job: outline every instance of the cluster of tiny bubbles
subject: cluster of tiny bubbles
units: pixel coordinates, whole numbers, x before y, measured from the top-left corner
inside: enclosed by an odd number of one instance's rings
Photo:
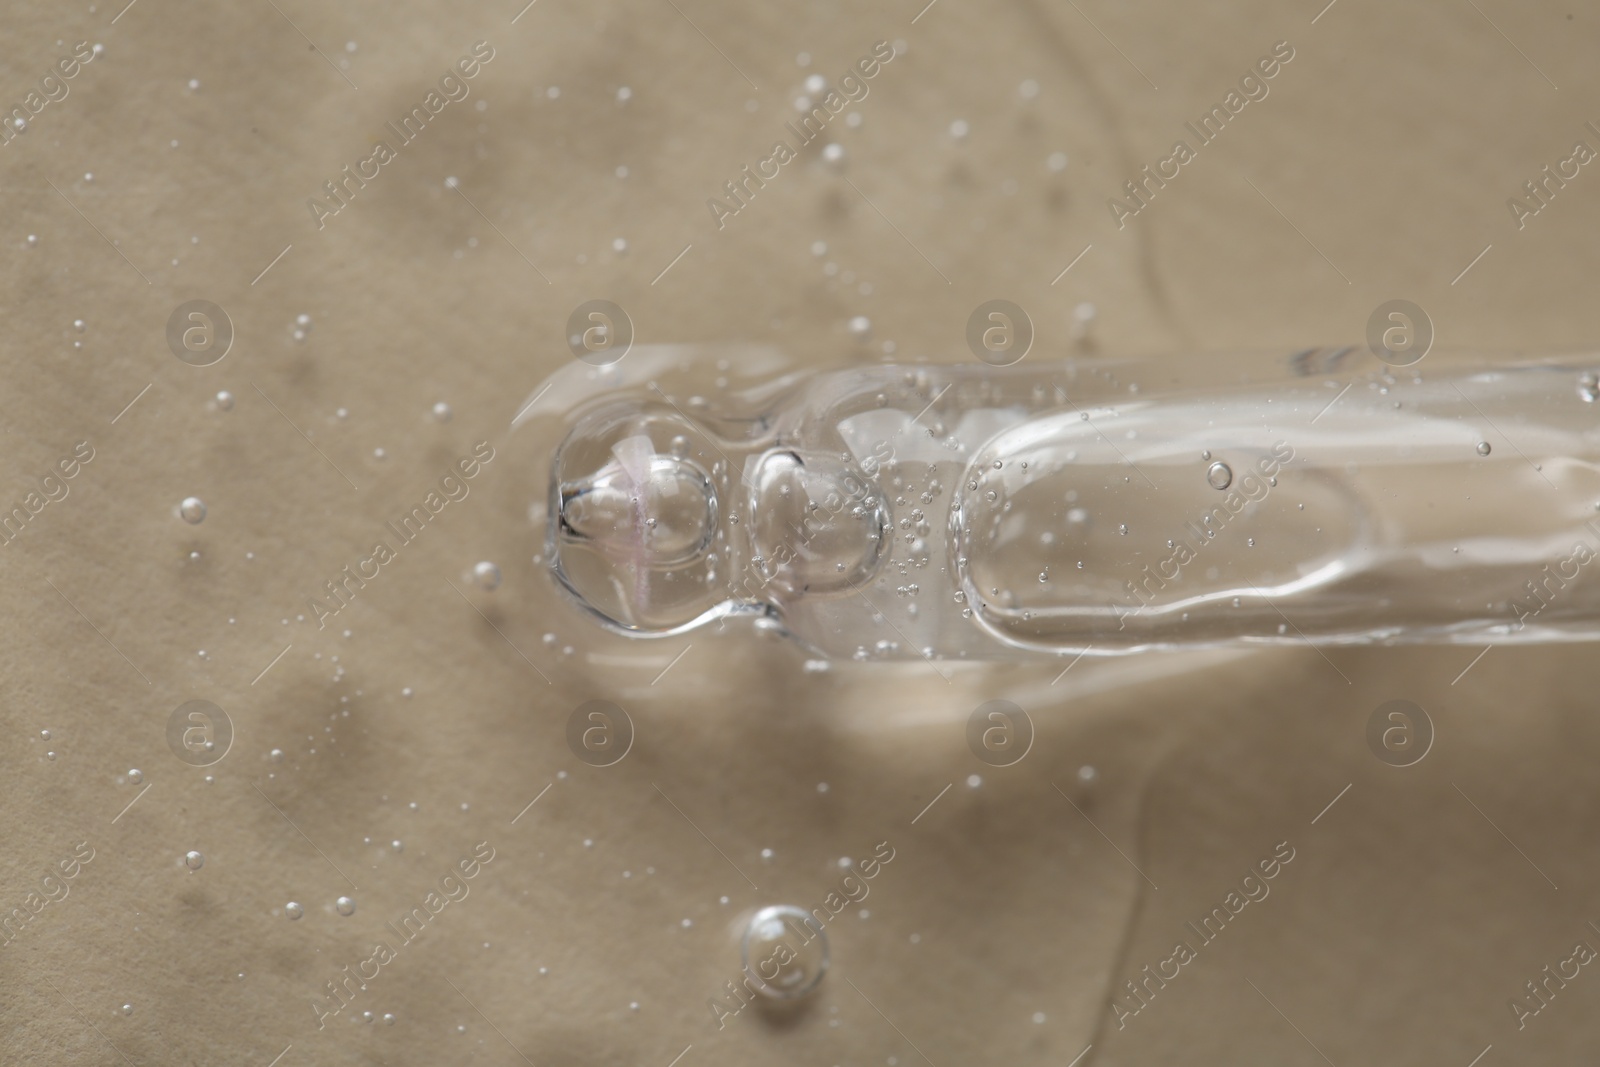
[[[342,896],[335,901],[335,909],[339,915],[347,917],[353,915],[356,909],[356,904],[352,897]]]
[[[295,901],[290,901],[285,905],[284,910],[286,917],[292,921],[301,919],[304,915],[304,907],[299,903]]]
[[[185,866],[191,871],[198,871],[204,865],[205,859],[204,855],[200,851],[190,850],[184,855],[183,860]]]
[[[1477,453],[1481,456],[1488,456],[1491,452],[1491,446],[1487,441],[1482,441],[1477,444],[1476,449]]]
[[[453,413],[449,404],[443,401],[439,401],[434,404],[431,409],[432,417],[437,421],[443,423],[451,420]]]
[[[501,585],[502,575],[500,568],[494,562],[485,560],[474,565],[472,572],[472,578],[475,585],[480,589],[487,592],[495,590]]]
[[[301,313],[296,318],[291,333],[292,338],[297,342],[305,341],[312,325],[312,320],[309,314]]]

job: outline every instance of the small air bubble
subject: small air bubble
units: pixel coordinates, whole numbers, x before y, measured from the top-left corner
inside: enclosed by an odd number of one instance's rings
[[[477,587],[485,591],[492,591],[498,588],[502,580],[502,575],[499,566],[491,561],[481,561],[473,567],[473,580]]]
[[[204,865],[205,859],[204,855],[198,851],[191,850],[184,855],[184,865],[191,871],[198,871]]]
[[[1488,442],[1479,442],[1476,447],[1477,454],[1481,456],[1489,456],[1492,450],[1491,446]]]
[[[206,504],[199,498],[190,496],[180,502],[178,509],[179,516],[187,523],[194,525],[201,523],[205,519],[207,512]]]
[[[356,909],[356,904],[354,900],[347,896],[342,896],[336,899],[335,906],[336,910],[339,915],[347,917],[353,915]]]
[[[304,908],[299,902],[290,901],[285,906],[285,913],[288,919],[293,920],[298,920],[304,916]]]

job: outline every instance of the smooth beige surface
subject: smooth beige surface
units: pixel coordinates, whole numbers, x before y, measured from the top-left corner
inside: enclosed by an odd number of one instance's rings
[[[1580,940],[1600,946],[1591,650],[1494,649],[1459,680],[1472,649],[1179,656],[1019,669],[849,666],[808,674],[801,650],[739,629],[634,649],[592,633],[532,562],[546,471],[506,430],[522,402],[561,365],[566,315],[597,296],[626,306],[643,342],[775,343],[815,367],[901,360],[961,361],[967,313],[991,296],[1021,303],[1038,326],[1037,358],[1066,355],[1074,305],[1094,301],[1098,352],[1206,359],[1205,351],[1359,343],[1373,307],[1406,296],[1432,313],[1439,349],[1583,349],[1600,337],[1594,244],[1600,180],[1587,166],[1519,231],[1505,201],[1598,124],[1594,15],[1561,5],[1321,3],[910,5],[561,4],[454,4],[202,6],[143,0],[133,6],[21,4],[8,13],[0,99],[17,100],[80,39],[106,46],[0,155],[4,286],[2,500],[19,502],[81,440],[95,456],[1,553],[1,914],[26,904],[81,841],[95,857],[0,950],[0,1063],[561,1064],[1070,1064],[1194,1063],[1469,1064],[1567,1063],[1597,1050],[1591,966],[1519,1030],[1506,1002]],[[864,901],[830,926],[834,969],[797,1013],[747,1009],[719,1028],[707,1004],[737,972],[739,924],[763,903],[817,904],[880,841],[895,849]],[[835,78],[882,40],[905,42],[838,135],[842,171],[808,151],[718,230],[704,202],[781,136],[808,74]],[[319,231],[305,205],[478,40],[495,50],[471,85]],[[1269,88],[1119,231],[1105,203],[1282,40],[1296,51]],[[496,458],[325,630],[297,616],[480,440]],[[1108,1002],[1282,841],[1295,857],[1230,927],[1120,1031]],[[482,841],[495,858],[321,1030],[313,1002]],[[1001,695],[1029,708],[1040,736],[1017,767],[986,769],[964,747],[967,713]],[[585,767],[565,747],[567,714],[594,696],[624,703],[638,728],[634,751],[611,769]],[[1439,738],[1423,764],[1397,771],[1366,750],[1367,715],[1394,696],[1428,708]],[[226,759],[204,771],[178,762],[164,740],[172,709],[193,698],[225,707],[238,734]],[[238,336],[223,362],[194,369],[168,351],[164,324],[182,300],[224,306]],[[497,560],[506,581],[490,595],[464,578],[477,559]],[[172,511],[189,494],[207,501],[206,522],[188,527]],[[853,315],[871,317],[870,342],[846,331]]]

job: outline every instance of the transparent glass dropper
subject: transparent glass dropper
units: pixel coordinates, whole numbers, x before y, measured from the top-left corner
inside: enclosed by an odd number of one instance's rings
[[[684,362],[683,352],[574,397],[560,408],[566,436],[551,460],[547,557],[561,585],[603,625],[634,636],[663,636],[742,614],[768,619],[820,654],[841,658],[983,658],[1132,651],[1244,642],[1479,642],[1600,638],[1600,589],[1590,565],[1600,553],[1600,381],[1587,358],[1514,365],[1447,361],[1396,371],[1344,351],[1180,368],[1171,362],[1059,362],[1012,368],[903,366],[796,375],[711,400],[667,391],[664,371]]]

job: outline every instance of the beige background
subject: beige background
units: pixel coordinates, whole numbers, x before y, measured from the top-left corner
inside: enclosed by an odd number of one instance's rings
[[[547,472],[506,430],[521,402],[567,361],[562,324],[581,301],[604,296],[628,308],[642,341],[776,343],[808,365],[967,357],[961,335],[972,306],[998,295],[1031,311],[1040,359],[1068,353],[1072,307],[1094,301],[1098,351],[1197,360],[1211,352],[1359,342],[1373,307],[1406,296],[1432,313],[1439,351],[1581,349],[1600,336],[1593,237],[1600,205],[1588,167],[1519,233],[1504,202],[1598,120],[1594,13],[1553,3],[1156,4],[821,4],[787,9],[691,0],[663,3],[517,3],[202,6],[143,0],[133,6],[18,4],[9,13],[0,97],[14,101],[79,39],[106,47],[1,155],[3,500],[18,500],[78,440],[96,457],[3,553],[0,910],[15,908],[83,840],[96,857],[0,954],[0,1061],[7,1063],[554,1063],[1070,1063],[1192,1063],[1469,1064],[1572,1062],[1598,1048],[1589,968],[1519,1033],[1505,1001],[1599,922],[1592,658],[1586,649],[1495,649],[1453,686],[1469,655],[1457,649],[1330,652],[1348,685],[1312,650],[1085,662],[1053,688],[1054,667],[962,669],[947,685],[923,665],[803,671],[803,652],[739,629],[685,641],[634,648],[596,634],[551,592],[527,515]],[[818,904],[851,859],[886,840],[897,850],[863,905],[832,928],[833,970],[798,1013],[742,1013],[719,1032],[705,1003],[737,972],[739,923],[763,903]],[[836,77],[880,39],[905,42],[846,128],[842,171],[809,152],[718,233],[703,201],[780,136],[808,73]],[[314,593],[478,440],[499,449],[482,476],[324,632],[294,618]],[[478,39],[497,50],[464,104],[452,104],[320,233],[304,205]],[[1223,936],[1119,1033],[1106,1000],[1285,839],[1297,857]],[[1281,39],[1297,58],[1120,233],[1104,202]],[[324,1030],[309,1003],[481,840],[497,858]],[[567,713],[591,696],[623,702],[639,731],[628,759],[603,771],[580,765],[563,743]],[[992,772],[964,748],[966,714],[998,695],[1029,708],[1040,736],[1022,764]],[[1394,696],[1428,708],[1439,738],[1423,764],[1396,771],[1365,749],[1367,714]],[[183,766],[165,747],[167,716],[195,697],[222,705],[238,731],[230,754],[208,771]],[[197,370],[167,351],[165,320],[191,297],[223,305],[238,336],[223,362]],[[461,577],[476,559],[498,560],[506,582],[487,595]],[[195,528],[172,513],[192,493],[211,509]],[[869,342],[846,332],[852,315],[873,320]]]

